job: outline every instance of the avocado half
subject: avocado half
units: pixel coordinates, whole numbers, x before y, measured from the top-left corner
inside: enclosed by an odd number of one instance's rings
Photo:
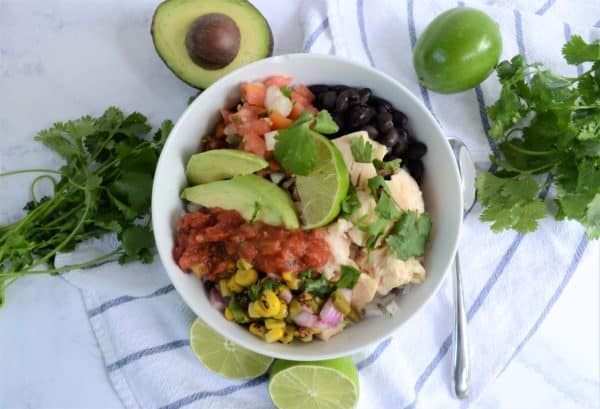
[[[166,0],[157,7],[153,17],[151,32],[154,44],[158,54],[167,66],[182,80],[194,87],[204,89],[226,74],[246,64],[272,55],[273,39],[270,27],[263,15],[250,3],[244,0]]]

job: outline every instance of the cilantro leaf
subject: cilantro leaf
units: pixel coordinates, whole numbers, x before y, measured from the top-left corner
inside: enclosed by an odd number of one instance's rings
[[[591,239],[600,239],[600,193],[596,193],[594,197],[589,203],[587,207],[586,223],[588,236]]]
[[[577,35],[572,35],[569,41],[562,47],[562,54],[567,62],[572,65],[577,65],[586,62],[592,62],[600,60],[600,40],[597,40],[589,44],[585,42],[581,36]]]
[[[369,179],[367,183],[373,197],[377,199],[379,196],[379,191],[381,190],[391,196],[391,193],[387,184],[383,176],[378,175]]]
[[[395,203],[391,198],[386,192],[382,192],[375,208],[376,213],[377,213],[383,218],[389,220],[395,219],[400,216],[400,212],[397,207]]]
[[[228,307],[232,314],[233,318],[236,323],[243,323],[247,322],[246,315],[244,309],[241,304],[238,294],[233,293],[230,298],[228,303]]]
[[[280,90],[285,97],[290,98],[292,93],[292,88],[288,86],[284,86],[280,87]]]
[[[385,233],[390,223],[387,219],[378,218],[364,226],[359,226],[359,229],[365,232],[367,236],[365,243],[366,250],[371,250],[375,248],[379,240]]]
[[[355,137],[350,140],[350,145],[352,154],[355,160],[360,163],[368,163],[372,162],[373,158],[373,147],[371,143],[367,141],[360,137]]]
[[[306,279],[310,279],[312,276],[312,272],[309,268],[309,270],[301,271],[303,272],[298,273],[297,278],[302,280]]]
[[[312,294],[321,298],[325,298],[334,290],[330,286],[328,281],[322,276],[315,279],[306,279],[304,283],[304,291],[308,292]]]
[[[398,169],[400,167],[401,163],[401,159],[397,158],[389,161],[384,161],[377,159],[373,159],[372,163],[377,170],[385,170],[394,171]]]
[[[426,244],[428,240],[431,228],[431,219],[427,213],[418,214],[416,211],[408,211],[403,213],[394,225],[391,232],[386,239],[386,243],[391,247],[397,257],[403,261],[410,257],[420,257],[424,254]]]
[[[318,112],[315,118],[315,122],[313,126],[314,131],[326,135],[333,134],[339,131],[339,127],[337,123],[333,119],[330,114],[327,110],[322,110]]]
[[[280,130],[275,137],[276,141],[274,152],[274,156],[284,169],[296,175],[307,176],[316,167],[317,157],[317,147],[315,141],[309,132],[309,122],[303,122],[305,123],[295,124],[286,129]]]
[[[359,209],[361,205],[357,195],[357,192],[355,188],[352,184],[349,184],[348,192],[341,204],[341,215],[345,217],[351,216],[355,211]]]
[[[357,269],[351,266],[346,265],[342,265],[340,273],[341,273],[340,279],[336,283],[336,288],[353,288],[356,284],[360,276],[361,272]]]
[[[130,261],[135,259],[140,255],[144,254],[155,247],[154,238],[150,229],[142,226],[135,225],[130,227],[129,227],[122,232],[120,237],[125,254],[122,259],[122,262]]]

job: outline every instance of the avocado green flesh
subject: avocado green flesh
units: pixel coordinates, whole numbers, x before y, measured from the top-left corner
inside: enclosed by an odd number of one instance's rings
[[[489,76],[498,62],[502,51],[502,38],[497,23],[484,13],[475,9],[463,7],[449,10],[435,18],[421,35],[416,43],[413,56],[413,64],[420,81],[425,87],[440,93],[451,93],[463,91],[475,87]]]
[[[152,35],[156,50],[167,66],[182,80],[197,88],[204,89],[226,74],[242,66],[254,61],[271,55],[273,46],[271,30],[263,15],[253,6],[245,0],[166,0],[157,7],[152,22]],[[240,46],[238,54],[230,64],[223,68],[210,70],[201,67],[193,62],[188,53],[185,43],[185,39],[189,28],[193,21],[199,17],[209,13],[219,13],[227,15],[235,21],[240,31]]]
[[[190,184],[200,184],[230,178],[234,176],[251,174],[268,166],[268,162],[256,155],[244,151],[232,149],[216,149],[199,153],[192,156],[188,162],[186,169],[186,175]]]
[[[289,194],[274,184],[257,175],[242,175],[231,179],[212,182],[187,188],[181,194],[182,198],[205,207],[218,207],[228,210],[237,210],[247,221],[251,221],[255,212],[256,204],[260,207],[256,215],[256,219],[271,225],[282,226],[294,229],[299,227],[299,222],[294,208],[294,204]]]

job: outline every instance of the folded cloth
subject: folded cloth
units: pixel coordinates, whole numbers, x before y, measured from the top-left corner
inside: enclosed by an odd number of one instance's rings
[[[188,346],[188,329],[194,317],[174,290],[157,260],[149,265],[134,263],[122,268],[113,262],[65,274],[67,280],[80,288],[92,327],[103,355],[108,376],[126,408],[178,408],[183,406],[209,408],[260,408],[271,407],[264,376],[247,382],[230,381],[213,374],[199,364]],[[477,206],[465,219],[460,248],[471,338],[472,366],[472,390],[466,405],[474,403],[489,384],[500,374],[536,331],[574,274],[597,266],[598,243],[588,243],[582,228],[577,223],[543,220],[537,232],[526,235],[509,232],[494,234],[478,220],[481,209]],[[493,148],[484,134],[490,125],[483,107],[493,102],[499,91],[498,82],[492,77],[474,90],[450,96],[433,94],[418,86],[411,62],[412,49],[419,34],[435,15],[459,4],[446,1],[349,0],[307,1],[303,11],[305,32],[304,51],[337,54],[380,69],[393,76],[424,101],[447,133],[464,139],[480,166],[487,166],[487,156]],[[354,357],[360,369],[360,408],[452,408],[466,404],[453,399],[450,384],[450,353],[453,305],[450,280],[446,280],[438,294],[411,320],[392,337]],[[486,3],[466,3],[482,9],[500,23],[504,42],[503,58],[522,53],[528,61],[543,61],[552,69],[568,75],[575,74],[576,68],[565,65],[560,55],[560,47],[573,32],[589,40],[600,35],[593,19],[600,17],[600,2],[563,0],[539,2],[506,0],[493,7]],[[115,245],[109,238],[80,246],[76,252],[59,256],[57,264],[70,264],[105,253]],[[597,405],[596,385],[574,381],[578,399],[591,407]]]

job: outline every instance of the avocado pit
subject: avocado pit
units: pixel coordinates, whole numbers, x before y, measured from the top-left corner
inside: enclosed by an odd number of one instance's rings
[[[189,55],[193,62],[203,68],[209,70],[215,70],[220,69],[230,64],[235,58],[239,52],[241,35],[238,27],[235,21],[227,15],[219,13],[210,13],[201,16],[193,21],[188,30],[185,40],[186,47]]]

